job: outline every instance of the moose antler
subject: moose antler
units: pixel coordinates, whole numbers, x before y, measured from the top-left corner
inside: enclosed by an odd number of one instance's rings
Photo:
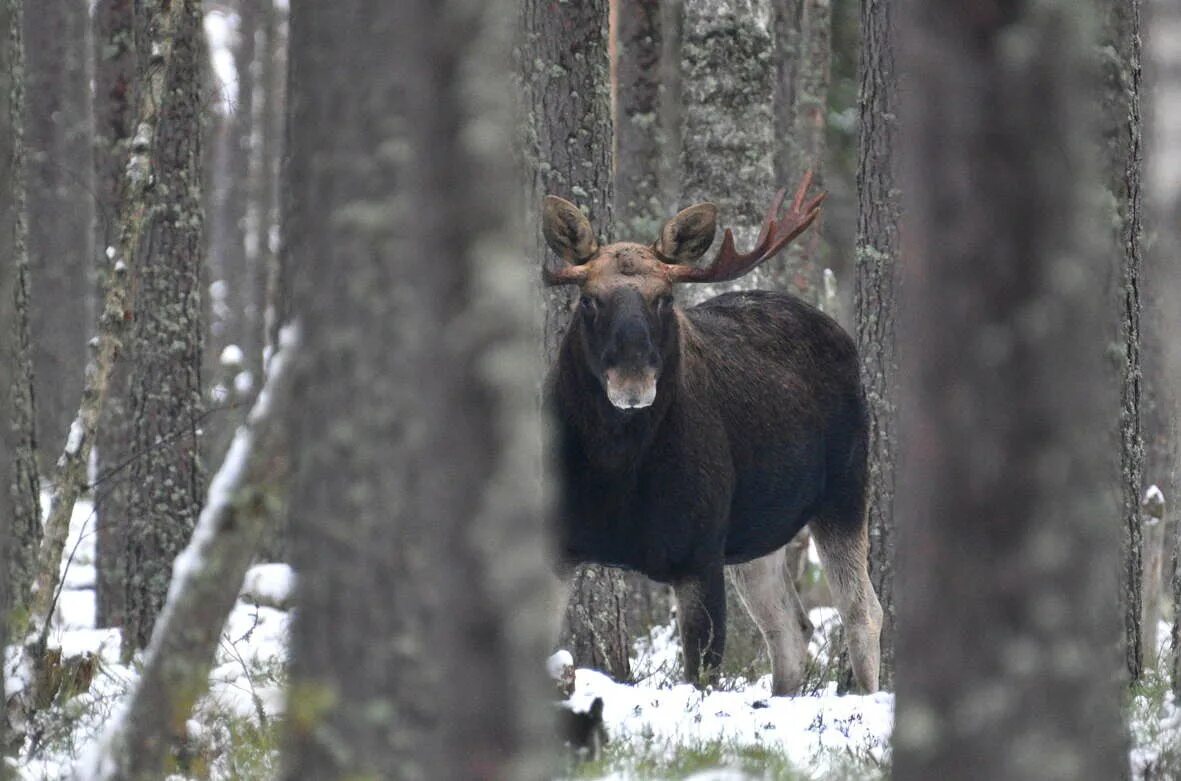
[[[823,192],[805,202],[814,176],[810,170],[804,176],[787,212],[782,219],[776,219],[787,190],[780,189],[765,215],[760,233],[754,249],[744,254],[737,254],[731,229],[726,229],[720,250],[709,265],[701,267],[676,264],[664,264],[664,273],[669,282],[721,282],[736,279],[775,255],[810,226],[819,214],[819,208],[827,194]]]

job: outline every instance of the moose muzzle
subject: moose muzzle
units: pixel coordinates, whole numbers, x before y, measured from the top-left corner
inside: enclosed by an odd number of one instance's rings
[[[647,368],[636,371],[627,371],[617,368],[605,370],[607,395],[611,403],[619,409],[636,409],[650,406],[656,398],[657,371],[653,368]]]

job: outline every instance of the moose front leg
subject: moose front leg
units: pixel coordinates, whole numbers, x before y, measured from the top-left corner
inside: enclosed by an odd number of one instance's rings
[[[716,683],[725,645],[726,627],[725,602],[725,583],[722,564],[718,562],[701,575],[680,580],[674,584],[680,627],[684,672],[687,681],[699,687]]]

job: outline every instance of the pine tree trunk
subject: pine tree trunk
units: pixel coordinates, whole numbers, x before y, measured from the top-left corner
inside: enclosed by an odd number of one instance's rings
[[[92,272],[94,211],[89,49],[87,42],[88,13],[73,0],[41,0],[25,18],[27,119],[25,139],[28,163],[28,254],[33,295],[30,313],[36,386],[39,458],[46,469],[52,466],[64,442],[82,390],[87,341],[92,327]]]
[[[620,236],[639,241],[653,241],[666,218],[660,187],[661,150],[664,144],[664,135],[661,123],[661,95],[660,68],[663,43],[661,4],[658,0],[635,0],[616,4],[616,103],[615,212]]]
[[[789,187],[807,171],[813,171],[816,189],[825,190],[824,167],[826,148],[827,107],[831,51],[831,0],[773,0],[776,77],[775,84],[775,183],[777,187]],[[815,306],[821,305],[823,290],[822,215],[811,230],[797,241],[789,244],[784,253],[781,287]]]
[[[1121,394],[1119,427],[1120,443],[1123,577],[1120,592],[1124,614],[1126,663],[1133,681],[1140,676],[1145,661],[1142,643],[1143,579],[1143,539],[1140,509],[1145,453],[1142,433],[1141,302],[1142,233],[1140,184],[1142,164],[1140,98],[1140,0],[1117,0],[1102,4],[1105,11],[1102,104],[1104,108],[1103,129],[1107,184],[1114,198],[1118,268],[1116,298],[1118,302],[1121,344],[1119,367]]]
[[[610,107],[607,40],[608,4],[605,0],[555,5],[544,0],[526,0],[521,6],[525,52],[520,61],[526,119],[524,154],[529,184],[526,188],[526,212],[535,215],[545,194],[560,195],[581,207],[603,239],[612,240],[615,235],[612,153],[613,140]],[[561,644],[570,647],[578,665],[593,665],[621,681],[630,676],[628,628],[619,624],[622,611],[600,611],[595,606],[615,604],[628,599],[626,584],[620,571],[595,566],[592,573],[575,578]],[[571,290],[563,287],[545,289],[544,355],[551,365],[569,321]],[[539,278],[546,247],[537,222],[531,230],[533,267]]]
[[[9,378],[23,375],[19,364],[17,309],[6,304],[15,299],[21,273],[19,265],[25,253],[22,216],[23,182],[23,151],[21,135],[23,116],[23,96],[20,81],[23,64],[21,35],[23,4],[20,0],[0,0],[0,181],[6,183],[0,190],[0,302],[4,303],[0,308],[0,377]],[[0,380],[0,518],[21,519],[18,510],[19,493],[9,490],[16,481],[16,457],[20,441],[8,413],[19,403],[14,382]],[[0,523],[0,606],[7,608],[11,603],[12,571],[9,566],[9,536],[21,533],[15,524]],[[0,718],[0,746],[9,747],[8,717]],[[0,647],[7,647],[8,621],[0,621]],[[0,698],[7,702],[4,681],[0,679]],[[6,767],[0,769],[0,780],[11,777]]]
[[[206,175],[209,181],[206,260],[205,269],[209,282],[209,342],[204,356],[213,412],[204,423],[204,452],[206,462],[218,464],[248,410],[253,396],[253,385],[262,375],[252,373],[250,385],[239,382],[251,365],[261,365],[261,354],[251,286],[255,277],[249,262],[255,258],[247,249],[254,82],[251,71],[255,55],[255,36],[259,16],[256,0],[239,0],[236,6],[237,18],[231,50],[238,87],[231,103],[228,96],[216,101]]]
[[[1117,652],[1115,487],[1117,478],[1106,436],[1116,396],[1103,362],[1112,319],[1100,308],[1110,256],[1087,192],[1098,183],[1088,137],[1092,59],[1079,6],[1065,0],[1026,4],[999,15],[981,16],[978,7],[935,0],[907,0],[898,21],[906,79],[907,233],[906,298],[908,309],[902,376],[907,377],[898,514],[897,714],[893,770],[895,779],[1113,779],[1127,775],[1127,751],[1121,718]]]
[[[94,151],[97,259],[100,292],[110,284],[114,255],[106,249],[118,247],[121,182],[128,158],[130,141],[134,133],[136,66],[135,58],[133,0],[97,0],[94,9],[95,146]],[[124,619],[124,565],[126,541],[128,469],[131,461],[130,426],[126,404],[129,395],[126,354],[117,355],[109,380],[109,388],[98,429],[94,458],[97,478],[94,488],[96,527],[96,626],[103,627],[122,626]]]
[[[778,185],[774,180],[774,121],[773,98],[775,87],[770,0],[685,0],[681,35],[680,74],[683,109],[680,131],[682,203],[712,201],[719,206],[719,223],[732,228],[739,251],[753,245],[766,209]],[[695,285],[685,292],[691,301],[700,301],[729,289],[771,287],[782,272],[782,261],[770,261],[736,282],[723,285]]]
[[[255,274],[252,284],[254,307],[259,314],[259,352],[248,356],[248,365],[253,373],[261,373],[265,356],[276,349],[279,328],[286,324],[289,308],[280,286],[283,253],[279,252],[279,188],[281,159],[283,155],[286,102],[287,25],[286,14],[273,3],[262,0],[247,0],[262,3],[260,27],[262,43],[256,53],[255,120],[258,143],[252,147],[250,200],[249,211],[252,220],[254,237],[247,250],[256,256],[249,262]],[[263,559],[271,561],[287,561],[289,531],[286,512],[279,512],[275,522],[266,530],[260,553]]]
[[[898,142],[898,76],[895,64],[896,29],[894,23],[895,0],[877,0],[862,3],[862,56],[860,68],[858,183],[858,227],[855,257],[856,265],[855,313],[857,340],[870,419],[869,476],[867,491],[871,578],[883,610],[881,685],[892,687],[894,663],[894,506],[896,447],[896,388],[897,366],[895,335],[899,225],[901,212],[896,153]]]
[[[11,472],[4,471],[0,491],[9,492],[12,507],[11,538],[5,561],[4,601],[0,605],[6,611],[27,604],[41,531],[40,486],[37,465],[36,414],[30,332],[29,279],[26,220],[26,185],[27,175],[24,130],[27,120],[24,77],[25,59],[22,32],[23,3],[10,1],[6,8],[5,25],[1,31],[5,41],[3,112],[7,130],[0,181],[6,183],[2,224],[4,253],[0,257],[10,276],[1,305],[9,312],[3,346],[12,353],[6,357],[6,370],[0,377],[6,378],[9,404],[3,408],[13,437],[10,441]]]
[[[295,310],[305,327],[292,418],[296,462],[291,506],[299,607],[294,629],[285,778],[548,778],[539,661],[544,655],[547,596],[541,498],[535,487],[541,419],[536,404],[537,351],[526,290],[531,273],[510,215],[516,188],[506,155],[513,129],[511,84],[503,78],[512,49],[511,5],[501,0],[348,0],[328,6],[315,0],[292,3],[291,216],[285,224],[295,283]]]
[[[148,194],[147,222],[136,249],[135,320],[131,334],[133,362],[130,369],[133,461],[130,471],[126,572],[126,616],[123,651],[125,658],[146,645],[170,584],[173,560],[188,542],[204,497],[205,481],[199,457],[198,432],[203,405],[200,375],[202,336],[200,312],[200,275],[203,219],[200,203],[201,79],[204,41],[198,0],[182,0],[179,22],[171,40],[172,52],[167,62],[164,97],[153,138],[155,183]],[[152,24],[162,24],[163,8],[150,10]]]
[[[789,187],[807,171],[813,172],[816,189],[825,190],[824,163],[826,156],[826,120],[831,52],[831,0],[773,0],[774,57],[776,74],[774,96],[774,158],[776,186]],[[780,261],[782,268],[777,287],[790,292],[813,306],[824,308],[824,264],[822,234],[824,217],[823,212],[810,230],[786,248]],[[809,603],[808,584],[804,579],[811,537],[806,527],[793,538],[787,549],[789,571],[805,604]]]

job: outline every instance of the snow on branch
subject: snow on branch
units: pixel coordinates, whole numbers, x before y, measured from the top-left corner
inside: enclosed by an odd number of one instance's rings
[[[272,513],[287,467],[282,418],[291,385],[291,357],[298,339],[293,325],[281,333],[281,349],[272,357],[267,380],[245,424],[238,430],[223,463],[210,486],[207,500],[188,547],[177,557],[168,596],[146,652],[142,675],[118,716],[112,720],[92,755],[76,769],[75,778],[101,780],[159,777],[169,749],[184,738],[186,722],[198,697],[206,691],[219,638]]]

